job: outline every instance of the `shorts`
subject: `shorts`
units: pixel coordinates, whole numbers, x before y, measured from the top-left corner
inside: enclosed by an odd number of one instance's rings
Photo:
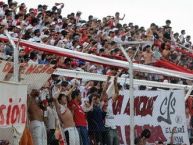
[[[76,127],[70,127],[65,129],[64,128],[64,132],[66,143],[68,145],[80,145],[80,139],[79,134]]]
[[[30,130],[31,132],[34,145],[47,145],[47,135],[45,126],[44,122],[39,121],[35,120],[33,121],[31,121],[30,124]]]

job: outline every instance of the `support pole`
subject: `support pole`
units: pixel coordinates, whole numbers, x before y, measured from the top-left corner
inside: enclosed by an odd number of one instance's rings
[[[134,94],[133,90],[134,92],[133,85],[133,65],[132,61],[122,46],[120,46],[120,48],[122,52],[127,60],[129,64],[128,65],[129,68],[128,68],[130,83],[129,93],[130,101],[130,145],[134,145],[134,137],[135,139],[134,132],[134,126],[135,128],[134,119]]]
[[[12,39],[10,35],[6,29],[4,32],[8,39],[12,47],[13,47],[14,55],[13,60],[14,58],[14,63],[13,68],[14,70],[13,74],[14,78],[14,82],[18,83],[19,79],[19,53],[18,48],[17,48],[15,43]],[[13,145],[19,145],[19,141],[18,143],[19,140],[17,134],[16,136],[17,131],[16,129],[12,124],[13,138]]]
[[[88,80],[102,81],[106,81],[108,76],[106,75],[104,75],[93,73],[84,72],[80,71],[64,69],[57,68],[55,72],[53,74],[62,76],[67,77],[78,78],[82,79],[86,77],[87,77]],[[191,85],[187,85],[175,84],[161,82],[151,81],[143,80],[133,79],[134,86],[135,85],[145,85],[151,87],[165,88],[176,89],[184,89],[188,91],[192,86]],[[119,83],[123,83],[127,82],[127,84],[130,84],[129,78],[125,79],[124,77],[118,77],[117,80]]]
[[[6,29],[4,32],[8,39],[10,43],[13,48],[14,52],[14,67],[13,65],[14,69],[14,75],[13,73],[14,78],[14,82],[18,83],[19,79],[19,58],[18,60],[19,56],[19,52],[18,48],[17,48],[15,43],[12,39],[10,35]]]
[[[132,60],[136,58],[134,57],[136,57],[138,52],[139,52],[140,44],[139,44],[135,53],[133,57],[132,56]]]
[[[185,98],[185,102],[187,100],[191,93],[193,89],[193,84],[192,86],[188,91],[186,94]]]

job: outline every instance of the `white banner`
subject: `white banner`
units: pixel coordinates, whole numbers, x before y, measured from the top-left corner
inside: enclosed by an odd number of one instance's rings
[[[14,141],[12,136],[16,136],[17,138],[17,143],[20,138],[21,137],[25,127],[27,115],[27,85],[16,84],[10,83],[6,83],[0,82],[0,140],[8,140],[10,143],[12,145]]]
[[[26,64],[20,64],[20,70],[19,68],[20,73],[19,75],[19,79],[22,84],[28,84],[28,91],[30,91],[32,89],[40,89],[47,81],[50,77],[54,70],[52,65],[38,65],[30,64],[24,63]],[[13,63],[11,62],[4,61],[0,61],[0,81],[13,81]]]
[[[147,141],[152,144],[157,141],[161,141],[165,142],[170,143],[172,129],[175,129],[174,138],[174,144],[184,144],[189,145],[189,142],[186,122],[185,109],[184,90],[164,91],[165,90],[157,91],[138,91],[140,90],[134,92],[135,100],[134,102],[135,106],[135,116],[134,120],[135,124],[135,137],[139,137],[143,129],[148,128],[151,132],[151,138]],[[130,112],[129,107],[128,90],[124,90],[116,103],[117,104],[113,104],[113,111],[115,115],[115,122],[114,122],[117,126],[118,133],[120,138],[120,144],[125,144],[123,145],[129,144],[130,140],[130,135],[129,130],[130,118],[129,116]]]

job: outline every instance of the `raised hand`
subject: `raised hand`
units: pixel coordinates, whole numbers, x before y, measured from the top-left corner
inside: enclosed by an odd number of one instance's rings
[[[114,77],[114,83],[117,83],[117,77]]]
[[[58,88],[57,88],[55,92],[54,91],[52,98],[54,99],[52,100],[57,100],[57,99],[61,92],[61,87],[60,87]]]
[[[111,76],[108,76],[107,78],[107,82],[109,82],[111,78]]]

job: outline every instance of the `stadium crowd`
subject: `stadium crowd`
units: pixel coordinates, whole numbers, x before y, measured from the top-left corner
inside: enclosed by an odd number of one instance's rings
[[[50,9],[45,5],[40,5],[36,8],[27,9],[25,3],[18,4],[16,1],[8,0],[8,4],[0,0],[0,35],[4,35],[6,29],[12,37],[63,48],[110,58],[114,59],[125,60],[125,59],[118,45],[122,45],[134,62],[152,66],[158,60],[163,59],[193,71],[193,57],[189,55],[192,51],[191,37],[183,30],[179,33],[173,33],[170,20],[166,20],[166,24],[160,27],[153,22],[148,29],[141,27],[130,22],[129,24],[121,24],[121,20],[126,16],[121,17],[119,12],[116,12],[114,16],[106,16],[101,20],[91,15],[85,20],[81,19],[82,12],[70,13],[65,17],[61,15],[64,3],[57,3]],[[63,135],[68,145],[77,145],[81,144],[86,145],[94,144],[101,145],[118,145],[119,141],[115,126],[113,125],[112,120],[114,118],[111,105],[120,96],[119,91],[122,87],[128,88],[128,85],[122,86],[117,83],[116,76],[128,77],[127,71],[122,69],[96,64],[82,60],[73,58],[59,56],[45,52],[38,51],[27,47],[19,47],[19,60],[21,63],[40,64],[53,64],[57,68],[62,68],[95,73],[104,74],[110,76],[106,82],[92,81],[86,81],[53,75],[49,81],[49,85],[39,91],[35,90],[32,91],[28,100],[30,127],[30,132],[26,129],[20,144],[25,145],[29,144],[30,140],[25,139],[32,135],[34,145],[56,145],[65,144],[59,141]],[[134,72],[134,78],[156,81],[167,81],[172,83],[187,84],[186,80],[154,74],[150,74]],[[0,41],[0,59],[9,61],[13,59],[13,48],[9,43]],[[146,129],[136,144],[145,144],[146,140],[150,135]],[[64,134],[60,135],[57,132],[58,128],[64,128]],[[130,44],[130,42],[140,42],[145,41],[148,43],[138,44]],[[141,86],[137,89],[147,89],[145,86]],[[190,127],[192,127],[190,118],[188,115]],[[114,92],[110,91],[114,86]],[[47,101],[42,103],[45,97]],[[110,80],[113,80],[111,85]]]
[[[38,8],[31,8],[27,10],[25,3],[19,5],[14,1],[9,1],[9,5],[2,2],[0,4],[0,32],[2,36],[5,29],[7,29],[12,37],[28,40],[34,42],[46,44],[86,53],[93,54],[110,58],[115,59],[125,60],[124,56],[119,48],[120,43],[125,49],[134,62],[149,65],[153,65],[158,60],[163,59],[185,68],[189,70],[193,70],[192,54],[187,51],[192,51],[191,37],[186,34],[185,30],[182,30],[180,34],[172,32],[171,21],[167,20],[165,26],[160,27],[153,22],[147,30],[143,27],[140,27],[132,23],[126,24],[121,24],[120,21],[124,19],[124,15],[121,19],[119,12],[116,12],[115,16],[106,16],[101,20],[91,15],[88,18],[88,20],[81,20],[81,12],[73,13],[69,14],[65,17],[61,15],[64,4],[60,3],[56,3],[51,10],[48,10],[46,5],[39,5]],[[65,57],[61,57],[44,52],[33,51],[33,49],[20,47],[20,62],[25,62],[37,64],[47,64],[49,63],[54,64],[58,68],[74,69],[84,71],[101,73],[106,74],[112,74],[119,69],[116,68],[104,67],[100,65],[89,63],[81,60]],[[13,48],[7,43],[1,43],[0,58],[7,60],[12,59],[13,53]],[[167,79],[162,76],[152,75],[154,76],[136,72],[135,77],[137,78],[157,81]],[[134,45],[128,44],[132,41],[149,41],[149,43],[138,45]],[[168,80],[170,83],[177,82],[182,83],[181,80],[172,79]],[[174,49],[179,45],[183,46],[179,49]]]

